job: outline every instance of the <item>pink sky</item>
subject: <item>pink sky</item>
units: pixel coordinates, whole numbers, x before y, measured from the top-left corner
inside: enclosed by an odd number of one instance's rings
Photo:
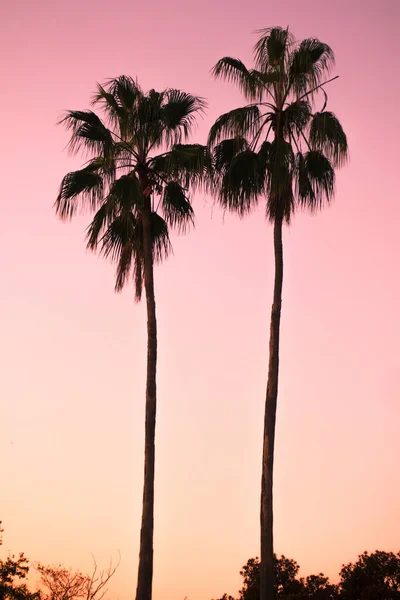
[[[285,265],[275,487],[276,551],[299,560],[304,573],[323,571],[334,578],[342,562],[352,560],[363,550],[400,549],[399,402],[400,324],[398,162],[398,36],[400,9],[398,0],[259,1],[151,2],[90,0],[8,1],[2,9],[0,40],[2,55],[0,268],[1,272],[1,407],[0,516],[6,529],[2,551],[24,551],[32,559],[90,569],[92,551],[103,565],[120,550],[123,560],[110,592],[121,600],[133,598],[136,581],[142,486],[145,344],[145,306],[134,306],[132,290],[116,296],[113,291],[114,268],[84,250],[85,216],[66,226],[56,220],[52,207],[61,177],[82,162],[66,153],[67,133],[55,124],[64,108],[86,108],[96,82],[122,74],[137,75],[143,88],[177,87],[208,98],[210,107],[193,140],[203,142],[217,115],[243,103],[233,86],[212,80],[208,71],[223,54],[250,61],[255,29],[287,24],[298,38],[316,36],[334,47],[340,79],[329,85],[330,108],[338,114],[349,137],[352,163],[339,173],[335,204],[314,218],[300,213],[284,236]],[[273,274],[271,227],[263,220],[263,210],[242,221],[221,212],[201,193],[195,200],[197,229],[174,241],[175,255],[156,272],[159,342],[155,563],[154,600],[206,600],[238,591],[240,566],[257,554],[263,408],[267,368],[268,333]]]

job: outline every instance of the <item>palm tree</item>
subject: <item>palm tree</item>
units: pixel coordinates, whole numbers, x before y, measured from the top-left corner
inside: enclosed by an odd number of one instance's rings
[[[214,76],[236,83],[250,103],[220,116],[210,130],[209,145],[213,150],[215,172],[214,181],[217,195],[222,207],[243,216],[254,208],[262,196],[266,199],[266,216],[274,225],[275,276],[270,328],[268,380],[266,394],[263,447],[260,524],[261,534],[260,600],[274,599],[273,504],[273,467],[276,412],[278,391],[279,344],[283,266],[282,230],[284,221],[289,224],[296,208],[304,208],[314,211],[329,203],[334,194],[335,170],[347,159],[348,149],[346,136],[335,114],[326,111],[327,97],[324,87],[331,80],[327,79],[334,62],[334,55],[330,47],[316,39],[306,39],[297,43],[287,29],[276,27],[257,31],[261,35],[254,47],[255,67],[249,70],[239,59],[225,57],[218,61],[213,70]],[[315,103],[322,93],[323,105],[319,111],[314,111]]]
[[[82,169],[68,174],[63,178],[55,205],[57,214],[63,219],[70,219],[80,208],[95,212],[87,233],[87,247],[117,262],[115,290],[119,292],[133,278],[136,301],[140,301],[144,282],[147,311],[147,369],[146,390],[144,482],[139,562],[136,600],[151,600],[153,567],[154,489],[156,399],[157,327],[154,285],[154,264],[167,257],[171,249],[169,234],[170,227],[182,232],[193,223],[194,214],[188,195],[189,186],[198,184],[209,165],[207,148],[203,146],[184,144],[195,123],[195,117],[205,109],[205,100],[175,89],[144,93],[137,82],[129,77],[123,76],[109,81],[105,88],[99,84],[92,103],[103,110],[103,120],[92,110],[67,112],[61,122],[71,131],[70,148],[72,152],[85,151],[91,157]]]

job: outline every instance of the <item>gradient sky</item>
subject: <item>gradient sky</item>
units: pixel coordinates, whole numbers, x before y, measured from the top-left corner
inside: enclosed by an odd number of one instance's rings
[[[335,204],[315,217],[300,213],[284,234],[285,264],[275,486],[276,551],[299,560],[304,574],[322,571],[334,578],[341,565],[364,550],[400,549],[399,401],[400,327],[398,160],[398,64],[399,0],[287,0],[281,2],[266,0],[186,2],[179,0],[145,2],[92,0],[8,0],[3,4],[0,31],[1,57],[1,213],[0,226],[1,402],[0,517],[5,527],[3,553],[23,551],[32,559],[89,570],[92,552],[101,566],[121,551],[122,563],[109,592],[121,600],[132,598],[135,591],[142,490],[145,364],[145,306],[133,304],[133,290],[113,294],[114,267],[84,250],[84,231],[89,218],[81,217],[68,226],[56,220],[52,207],[62,175],[82,163],[65,152],[68,134],[55,125],[63,109],[86,109],[96,82],[122,74],[137,76],[143,88],[177,87],[208,98],[210,107],[192,140],[202,142],[218,114],[243,103],[232,85],[213,81],[208,70],[225,54],[250,62],[255,29],[287,24],[298,38],[316,36],[334,47],[340,78],[329,86],[329,107],[338,114],[350,139],[351,163],[339,173]],[[154,600],[205,600],[238,590],[240,565],[257,554],[263,408],[267,370],[268,334],[273,275],[272,234],[261,210],[243,221],[220,212],[209,197],[196,196],[197,228],[187,236],[174,239],[175,256],[155,272],[159,328],[159,349]]]

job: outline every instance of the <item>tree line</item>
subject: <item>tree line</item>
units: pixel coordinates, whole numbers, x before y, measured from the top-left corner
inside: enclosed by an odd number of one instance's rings
[[[278,557],[274,556],[274,591],[278,600],[400,600],[400,552],[396,553],[377,550],[371,553],[365,552],[359,555],[357,561],[343,565],[339,573],[339,582],[335,584],[331,583],[328,577],[321,573],[304,577],[299,576],[300,565],[294,560],[283,556]],[[239,573],[243,578],[243,585],[239,592],[238,600],[258,600],[260,593],[260,562],[257,557],[248,560]],[[232,596],[225,594],[218,600],[235,600]]]
[[[344,564],[340,570],[338,583],[331,583],[328,577],[321,573],[315,575],[299,576],[299,564],[294,560],[284,556],[274,557],[274,592],[278,600],[400,600],[400,553],[377,551],[369,553],[363,552],[354,563]],[[85,574],[78,570],[68,569],[59,564],[46,566],[41,563],[34,564],[33,568],[39,576],[39,580],[36,591],[31,591],[27,584],[27,578],[32,565],[23,552],[0,560],[0,600],[108,600],[107,585],[117,570],[119,563],[103,571],[99,571],[96,562],[91,573]],[[257,557],[249,559],[240,572],[243,579],[243,584],[237,599],[225,593],[219,600],[258,600],[260,592],[260,562]],[[0,522],[0,536],[2,531]]]
[[[70,150],[90,157],[80,170],[65,174],[55,205],[57,216],[67,221],[83,209],[93,215],[86,236],[87,247],[116,262],[115,290],[119,293],[128,283],[133,285],[135,299],[139,302],[144,291],[147,311],[147,352],[145,418],[144,481],[136,600],[152,600],[153,566],[155,440],[157,397],[157,324],[154,277],[154,266],[171,253],[171,231],[183,232],[194,224],[193,191],[201,188],[216,198],[220,206],[243,217],[264,200],[266,218],[273,226],[275,270],[270,326],[269,355],[263,441],[260,520],[260,600],[274,600],[276,575],[273,540],[273,472],[279,365],[279,350],[283,273],[283,226],[290,223],[295,212],[303,208],[315,212],[333,199],[335,186],[335,172],[348,158],[347,138],[336,115],[327,109],[326,85],[337,78],[330,76],[334,63],[334,53],[328,45],[315,38],[297,41],[287,28],[275,27],[261,30],[254,48],[254,65],[249,68],[239,59],[225,56],[214,65],[213,76],[237,85],[244,95],[245,105],[221,115],[211,127],[206,145],[189,142],[196,119],[207,107],[206,100],[177,89],[144,91],[134,77],[123,75],[98,86],[92,100],[94,110],[69,110],[61,121],[71,133]]]

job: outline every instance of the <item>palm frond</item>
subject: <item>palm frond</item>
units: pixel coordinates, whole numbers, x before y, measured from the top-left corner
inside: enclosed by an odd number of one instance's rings
[[[329,203],[333,197],[335,185],[335,173],[332,164],[328,158],[318,151],[312,150],[303,155],[299,153],[296,158],[296,187],[300,205],[312,211],[321,208],[325,202]]]
[[[132,272],[135,290],[135,301],[138,302],[141,300],[143,285],[144,264],[143,251],[143,228],[141,219],[136,217],[130,212],[123,212],[112,220],[108,226],[101,240],[102,245],[101,252],[105,257],[109,257],[112,261],[117,263],[115,290],[120,292],[128,281],[131,269]]]
[[[142,96],[139,101],[136,108],[137,127],[138,131],[142,127],[156,127],[158,131],[161,128],[163,112],[163,102],[166,94],[162,92],[157,92],[154,90],[150,90],[148,94]]]
[[[218,61],[211,71],[213,76],[237,84],[242,93],[250,100],[259,99],[262,92],[257,71],[251,71],[247,69],[243,62],[238,59],[230,57],[224,57]]]
[[[313,211],[316,204],[315,194],[309,178],[308,170],[306,164],[304,155],[299,151],[296,156],[296,166],[295,189],[298,200],[301,206],[305,206],[310,207],[311,211]]]
[[[251,69],[249,72],[259,83],[259,84],[265,86],[263,87],[273,95],[273,84],[277,83],[281,80],[281,76],[278,71],[274,70],[263,71],[255,69]]]
[[[194,225],[194,212],[190,202],[186,196],[185,191],[178,181],[169,181],[164,187],[162,198],[162,209],[165,220],[168,225],[176,229],[180,232],[184,233],[190,225]]]
[[[167,132],[163,122],[163,105],[164,94],[151,90],[147,95],[143,95],[137,105],[135,112],[131,115],[132,123],[130,127],[138,145],[146,155],[152,147],[158,147],[162,145],[164,141],[170,145],[169,132]]]
[[[135,253],[135,259],[133,265],[133,278],[135,290],[135,302],[140,302],[142,295],[144,275],[144,262],[142,254],[137,251]]]
[[[332,49],[326,44],[314,38],[303,40],[293,53],[290,60],[289,73],[290,79],[295,93],[300,94],[305,92],[317,86],[321,83],[323,76],[329,74],[334,65],[335,59]]]
[[[113,197],[108,196],[105,200],[100,208],[96,212],[87,230],[86,236],[88,249],[94,251],[96,250],[102,234],[110,225],[117,214],[117,210],[118,208],[114,201]]]
[[[131,240],[122,247],[119,257],[116,273],[115,292],[121,292],[125,285],[128,280],[130,274],[132,263],[134,260],[134,248]]]
[[[309,38],[304,40],[300,43],[298,55],[298,60],[300,61],[299,66],[301,66],[301,56],[303,53],[309,55],[309,59],[313,65],[318,65],[320,69],[330,72],[335,62],[335,58],[334,53],[330,46],[322,42],[316,38]],[[306,59],[304,65],[307,69],[308,63],[308,59]]]
[[[170,151],[158,156],[152,158],[149,162],[149,167],[155,174],[167,179],[171,177],[178,178],[184,182],[186,187],[196,187],[200,184],[204,183],[211,173],[212,163],[210,153],[207,146],[196,144],[175,144]]]
[[[290,225],[295,205],[292,182],[293,174],[292,172],[288,172],[285,176],[285,190],[279,194],[269,193],[267,197],[266,214],[266,218],[272,223],[278,218],[283,220]],[[284,186],[280,185],[281,189],[283,190]]]
[[[285,219],[289,224],[294,205],[293,190],[293,175],[295,164],[295,156],[291,144],[283,139],[277,138],[270,143],[264,150],[266,157],[266,180],[267,202],[267,217],[271,221],[278,217]]]
[[[138,240],[140,236],[141,225],[139,220],[130,212],[123,212],[113,219],[108,226],[101,240],[101,254],[113,261],[118,260],[124,246],[129,242],[133,243],[135,246],[141,244]]]
[[[305,100],[298,100],[289,104],[282,113],[283,125],[285,135],[289,135],[294,127],[297,130],[302,131],[306,127],[310,120],[311,116],[311,108],[309,103]]]
[[[275,177],[275,173],[279,173],[281,169],[286,170],[292,170],[294,164],[295,158],[292,146],[288,141],[280,138],[276,138],[269,144],[269,151],[268,170],[271,177]]]
[[[258,129],[260,120],[262,116],[257,105],[248,105],[233,110],[220,116],[213,125],[210,130],[208,140],[208,144],[211,148],[224,137],[230,138],[239,136],[240,137],[247,136],[251,138],[256,134]]]
[[[118,259],[116,286],[116,291],[119,291],[126,282],[129,275],[128,267],[130,268],[133,261],[133,275],[135,286],[135,300],[140,302],[142,292],[144,273],[143,228],[142,219],[133,219],[130,212],[114,220],[109,230],[110,234],[108,238],[104,240],[106,245],[104,254],[110,256],[114,260]],[[167,258],[172,251],[172,247],[169,238],[168,226],[165,220],[155,212],[151,212],[151,228],[153,259],[156,264]],[[129,263],[128,248],[131,248],[131,257]]]
[[[241,152],[248,149],[248,141],[243,137],[238,136],[234,138],[225,139],[215,146],[213,154],[214,163],[214,167],[217,175],[228,167],[236,155]]]
[[[71,138],[69,143],[69,147],[72,153],[76,153],[81,150],[86,151],[107,157],[111,155],[113,144],[113,138],[110,130],[106,127],[98,116],[92,111],[67,111],[66,115],[61,119],[60,124],[64,124],[68,130],[72,130]]]
[[[125,75],[108,80],[104,86],[98,85],[97,91],[92,100],[92,104],[98,104],[102,107],[106,114],[110,123],[114,127],[119,129],[119,133],[122,138],[126,139],[130,137],[134,128],[135,118],[135,114],[140,103],[144,96],[143,92],[138,83],[131,77]]]
[[[168,257],[168,256],[172,251],[172,247],[170,242],[167,223],[160,215],[155,212],[151,212],[151,227],[154,261],[157,263]]]
[[[101,84],[97,84],[97,92],[93,95],[92,100],[92,105],[100,105],[107,115],[111,123],[115,126],[118,122],[122,115],[123,111],[122,107],[113,94],[107,91]]]
[[[132,77],[123,75],[108,81],[108,91],[114,98],[119,105],[127,111],[132,111],[137,102],[144,96],[143,92],[137,81],[135,81]]]
[[[166,102],[163,106],[163,122],[167,132],[169,132],[173,141],[180,143],[183,139],[187,139],[196,121],[196,116],[204,111],[207,105],[206,101],[202,97],[197,97],[177,89],[168,89],[165,94],[166,98]]]
[[[337,117],[331,112],[319,112],[314,115],[311,122],[309,136],[311,147],[324,153],[332,162],[333,166],[341,166],[348,160],[348,145],[346,135]]]
[[[99,173],[95,172],[91,166],[65,175],[61,183],[59,192],[55,204],[56,214],[63,220],[71,219],[79,208],[87,208],[94,209],[102,199],[104,190],[102,177]]]
[[[222,173],[221,182],[219,188],[219,197],[222,206],[233,212],[237,212],[241,217],[249,213],[257,202],[259,197],[263,190],[265,176],[265,172],[261,169],[257,153],[249,149],[247,149],[235,155],[230,163]]]
[[[111,183],[115,177],[116,169],[116,159],[118,155],[115,156],[114,152],[108,156],[97,156],[92,159],[86,164],[85,168],[94,172],[101,174],[103,178],[105,183]]]
[[[272,142],[265,140],[260,146],[258,150],[258,161],[261,169],[266,173],[269,168],[271,152],[271,146]]]
[[[256,33],[262,34],[253,49],[256,67],[263,71],[267,71],[268,67],[275,69],[283,64],[288,48],[293,43],[294,39],[288,28],[284,29],[281,27],[274,27],[258,30]]]
[[[114,142],[113,153],[114,160],[118,160],[120,164],[125,164],[127,168],[135,166],[138,156],[137,148],[135,144],[135,140],[131,138],[127,141],[123,140]],[[127,137],[125,133],[132,135],[132,116],[129,117],[129,124],[125,114],[121,119],[118,126],[122,138]]]
[[[115,180],[112,185],[109,192],[109,200],[112,200],[115,205],[121,210],[141,210],[143,206],[143,196],[141,186],[136,174],[132,172],[128,175],[124,175]]]

